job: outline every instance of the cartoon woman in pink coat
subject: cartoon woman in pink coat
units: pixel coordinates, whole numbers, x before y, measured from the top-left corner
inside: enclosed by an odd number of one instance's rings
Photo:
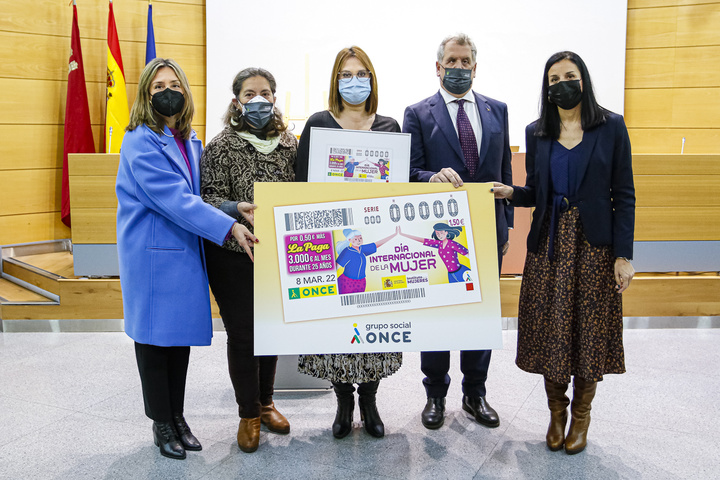
[[[440,256],[446,267],[448,272],[448,283],[465,282],[470,270],[467,266],[461,264],[458,258],[458,253],[464,256],[468,256],[468,249],[453,239],[460,235],[462,231],[462,227],[452,227],[445,223],[436,223],[433,228],[434,230],[431,239],[425,239],[405,233],[399,232],[401,235],[421,243],[426,246],[438,248]]]

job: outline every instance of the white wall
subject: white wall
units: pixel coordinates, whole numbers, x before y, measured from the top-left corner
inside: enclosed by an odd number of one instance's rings
[[[491,1],[485,0],[445,2],[422,0],[407,2],[388,0],[365,0],[357,3],[315,0],[254,3],[231,0],[208,0],[206,6],[207,30],[207,140],[213,138],[222,129],[221,118],[232,97],[231,84],[237,71],[250,66],[262,67],[272,72],[278,82],[277,105],[285,112],[287,92],[291,94],[290,117],[304,117],[324,108],[334,60],[338,50],[356,44],[368,53],[376,68],[380,101],[378,113],[391,116],[401,123],[405,107],[435,93],[439,87],[435,64],[437,47],[445,36],[459,32],[468,33],[478,47],[478,64],[474,91],[508,103],[512,145],[519,145],[524,152],[524,126],[536,119],[544,63],[551,54],[561,50],[573,50],[584,59],[591,73],[599,103],[618,113],[623,112],[627,0],[517,0]],[[309,107],[306,111],[306,55],[309,59],[308,79]],[[303,121],[294,121],[296,134],[302,131]],[[462,6],[449,13],[441,7]]]

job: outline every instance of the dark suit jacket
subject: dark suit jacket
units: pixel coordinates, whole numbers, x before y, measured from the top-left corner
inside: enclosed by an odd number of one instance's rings
[[[411,134],[410,181],[427,182],[431,176],[448,166],[457,172],[464,182],[486,182],[499,181],[508,185],[512,183],[511,152],[509,142],[507,105],[503,103],[474,93],[482,126],[482,138],[479,155],[479,164],[474,176],[471,177],[466,167],[459,140],[442,95],[438,93],[416,104],[406,108],[403,123],[403,132]],[[496,200],[496,224],[498,245],[504,245],[508,240],[508,228],[513,226],[513,209],[501,200]]]
[[[615,257],[633,258],[635,199],[630,141],[622,116],[609,112],[606,122],[585,132],[583,136],[583,154],[576,170],[577,194],[568,201],[578,207],[584,232],[589,243],[594,246],[612,245]],[[527,242],[528,250],[537,252],[541,226],[552,195],[552,186],[550,178],[550,152],[553,138],[534,136],[537,121],[526,127],[526,169],[527,175],[525,187],[515,187],[511,205],[526,207],[535,206],[532,223]]]

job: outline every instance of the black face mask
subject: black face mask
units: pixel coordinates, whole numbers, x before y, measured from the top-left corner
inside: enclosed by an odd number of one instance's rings
[[[181,112],[185,103],[184,95],[178,91],[168,88],[153,95],[152,96],[151,102],[156,111],[162,115],[167,117],[171,117]]]
[[[451,68],[445,68],[445,74],[442,81],[445,89],[450,93],[458,95],[463,94],[469,90],[472,86],[473,79],[471,69]]]
[[[550,101],[559,107],[566,110],[574,108],[582,100],[582,91],[580,85],[580,80],[570,80],[566,81],[562,81],[548,87],[548,94]]]

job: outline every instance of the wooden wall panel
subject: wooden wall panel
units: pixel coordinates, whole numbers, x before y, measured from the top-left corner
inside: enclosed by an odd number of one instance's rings
[[[677,6],[687,5],[710,4],[717,3],[717,0],[628,0],[628,10],[634,9],[658,7]]]
[[[720,153],[720,27],[720,0],[629,0],[628,5],[628,25],[626,59],[626,88],[625,115],[634,153],[679,153],[685,136],[685,153]]]
[[[681,128],[628,128],[633,151],[637,152],[662,154],[667,153],[681,153],[682,137],[686,139],[684,150],[685,154],[697,154],[718,152],[720,148],[720,128],[687,129]]]
[[[647,88],[668,87],[673,85],[675,73],[675,49],[661,48],[655,49],[634,49],[626,51],[626,65],[632,65],[633,68],[626,68],[625,88]]]
[[[710,155],[701,155],[657,154],[633,154],[633,171],[636,179],[638,175],[720,175],[720,154]]]
[[[677,7],[668,7],[666,8],[658,8],[636,9],[628,10],[628,22],[626,47],[629,49],[637,48],[660,47],[674,47],[676,43],[677,25]]]
[[[629,289],[623,295],[623,312],[625,316],[715,316],[720,315],[720,310],[718,300],[720,296],[720,276],[649,276],[639,275],[634,278]]]
[[[689,208],[683,205],[677,206],[651,207],[636,207],[635,241],[692,241],[696,240],[713,241],[720,241],[720,207],[697,207]]]
[[[648,88],[711,87],[716,87],[720,76],[720,45],[714,46],[684,47],[680,48],[651,48],[627,50],[626,63],[633,66],[626,73],[626,89]]]
[[[59,239],[70,238],[70,229],[61,222],[59,213],[56,212],[52,213],[37,213],[22,215],[0,215],[0,245],[45,241],[55,239]]]
[[[676,46],[720,45],[720,5],[717,1],[713,4],[682,6],[678,7],[677,16],[677,25]]]
[[[0,170],[46,168],[62,168],[63,139],[63,127],[56,125],[30,125],[0,124]]]
[[[720,207],[720,176],[692,175],[635,175],[636,207],[663,207],[669,205],[677,205],[686,208],[710,206]],[[699,194],[688,195],[688,188]],[[703,224],[695,226],[702,229]]]
[[[5,0],[0,4],[3,14],[0,18],[0,30],[4,31],[63,37],[70,37],[72,17],[72,8],[68,6],[68,2],[53,0],[33,0],[31,9],[27,3],[10,0]],[[204,3],[181,3],[174,1],[155,0],[153,4],[153,20],[156,43],[188,45],[205,45],[205,22]],[[144,42],[146,37],[147,11],[147,1],[118,1],[113,6],[119,39]],[[108,2],[104,0],[84,1],[78,7],[79,30],[83,38],[107,39]]]
[[[3,212],[7,215],[14,215],[41,212],[55,212],[55,207],[60,201],[60,169],[36,169],[34,170],[12,170],[4,171],[0,177],[0,205],[3,205]]]
[[[720,87],[716,88],[688,88],[684,89],[668,88],[642,89],[627,89],[625,100],[626,109],[625,116],[629,125],[633,127],[656,127],[660,125],[672,128],[701,128],[716,127],[720,125]]]
[[[3,76],[7,78],[38,79],[63,81],[67,79],[67,61],[57,61],[49,62],[48,58],[69,59],[70,42],[69,38],[0,31],[0,44],[5,46],[0,52],[0,62],[5,68]],[[163,44],[156,44],[156,50],[159,56],[163,56],[165,51],[172,52],[172,58],[177,61],[187,76],[191,85],[205,85],[205,45],[181,45],[167,46]],[[91,68],[104,65],[107,57],[106,39],[82,39],[83,57],[86,81],[96,83],[104,83],[106,75],[102,68]],[[120,45],[127,83],[137,84],[141,72],[144,67],[145,43],[136,41],[120,41]]]
[[[65,97],[67,89],[67,81],[18,79],[0,78],[0,90],[7,95],[0,110],[0,124],[64,124],[65,108]],[[104,125],[106,95],[104,84],[88,82],[88,98],[91,121],[94,125]],[[204,86],[190,85],[196,110],[195,118],[201,120],[205,118],[205,100],[206,94]],[[127,84],[127,91],[130,108],[137,92],[137,84]],[[21,93],[31,91],[32,95]],[[199,122],[204,125],[204,120]]]

